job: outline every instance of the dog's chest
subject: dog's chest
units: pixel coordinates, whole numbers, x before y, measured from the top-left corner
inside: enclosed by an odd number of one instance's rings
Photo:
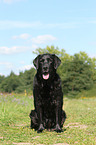
[[[51,85],[43,85],[43,86],[40,90],[40,92],[43,98],[43,96],[47,96],[45,97],[52,95],[51,93],[53,92],[53,86]]]
[[[49,85],[43,85],[43,86],[40,90],[40,94],[42,102],[47,104],[51,104],[54,100],[55,99],[54,96],[54,89],[52,85],[53,84]]]

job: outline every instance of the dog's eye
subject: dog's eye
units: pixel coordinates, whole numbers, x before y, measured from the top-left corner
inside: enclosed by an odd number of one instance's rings
[[[40,62],[43,63],[44,61],[44,59],[40,59]]]
[[[50,58],[47,59],[48,62],[52,63],[52,59]]]
[[[47,58],[47,62],[51,61],[50,60],[50,58]]]

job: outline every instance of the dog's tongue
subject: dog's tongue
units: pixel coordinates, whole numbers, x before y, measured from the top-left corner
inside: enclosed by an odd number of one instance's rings
[[[45,75],[43,73],[43,79],[47,80],[49,78],[49,74]]]

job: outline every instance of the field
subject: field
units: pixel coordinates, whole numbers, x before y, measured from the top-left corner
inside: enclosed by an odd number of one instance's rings
[[[30,129],[30,120],[29,116],[30,110],[34,108],[33,103],[33,98],[32,96],[28,96],[11,94],[1,94],[0,97],[0,145],[7,145],[5,144],[14,145],[32,145],[30,144],[37,145],[43,145],[47,144],[47,145],[51,144],[56,145],[54,144],[61,145],[71,145],[75,144],[80,145],[96,145],[96,97],[92,98],[89,98],[83,97],[79,99],[72,99],[64,98],[64,107],[63,107],[66,112],[67,116],[67,119],[65,123],[63,128],[64,132],[60,133],[57,133],[53,131],[49,131],[45,130],[44,132],[39,134],[34,130]]]

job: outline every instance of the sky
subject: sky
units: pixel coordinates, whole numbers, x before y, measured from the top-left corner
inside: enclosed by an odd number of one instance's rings
[[[61,49],[63,48],[68,54],[73,55],[78,52],[83,51],[87,53],[89,57],[96,57],[96,0],[40,0],[0,0],[0,75],[4,75],[6,76],[10,75],[11,70],[12,71],[17,75],[22,71],[29,70],[33,65],[32,61],[37,56],[33,54],[33,51],[40,47],[44,49],[47,45],[51,46],[52,45],[57,46]]]

